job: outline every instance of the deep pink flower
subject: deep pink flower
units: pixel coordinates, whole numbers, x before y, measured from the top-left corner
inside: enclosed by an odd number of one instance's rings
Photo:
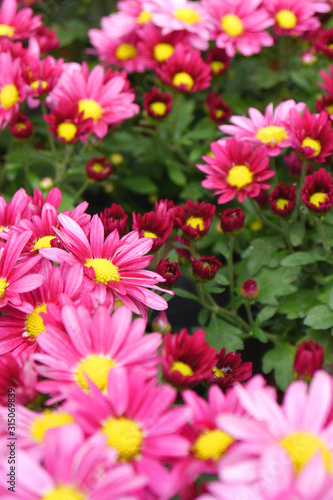
[[[35,363],[32,358],[28,353],[16,354],[9,353],[0,357],[0,401],[1,405],[6,406],[8,405],[8,397],[10,393],[14,394],[16,404],[26,405],[34,401],[38,394],[36,387],[38,376]]]
[[[209,385],[212,384],[218,384],[219,386],[224,388],[232,386],[238,382],[246,380],[252,376],[252,362],[242,363],[241,355],[234,352],[226,353],[226,349],[223,347],[220,352],[216,356],[216,363],[210,375],[205,382]]]
[[[209,51],[206,58],[206,61],[210,66],[212,70],[212,75],[215,76],[221,75],[227,71],[231,63],[231,58],[227,56],[225,50],[215,47]]]
[[[234,208],[230,208],[221,213],[221,227],[224,233],[237,234],[243,229],[246,215],[239,206]]]
[[[249,279],[242,283],[242,284],[240,288],[240,293],[242,297],[249,300],[253,300],[256,299],[259,293],[259,288],[255,280]]]
[[[21,113],[16,113],[12,118],[9,124],[9,127],[12,134],[17,140],[28,139],[32,135],[33,131],[33,127],[32,123],[25,114]]]
[[[211,225],[214,215],[216,207],[213,205],[208,203],[188,200],[185,205],[176,206],[173,211],[173,217],[174,225],[182,230],[184,236],[189,240],[194,240],[203,238],[207,233]]]
[[[295,207],[296,201],[296,184],[292,185],[282,182],[274,188],[270,195],[270,206],[273,213],[280,217],[288,217],[293,211]]]
[[[218,93],[210,92],[207,97],[206,102],[207,107],[208,105],[210,119],[219,124],[225,123],[228,120],[232,113],[232,109],[224,102],[222,97],[220,97]]]
[[[33,39],[37,41],[41,54],[45,54],[50,52],[56,49],[60,46],[60,43],[55,30],[51,29],[47,26],[40,26],[34,34]]]
[[[19,105],[26,97],[28,88],[22,79],[21,74],[20,59],[13,59],[9,52],[4,52],[0,54],[0,128],[2,128],[8,124],[15,113],[16,114],[19,110]]]
[[[105,235],[107,236],[117,228],[120,238],[126,233],[126,229],[128,216],[120,205],[113,203],[110,208],[105,208],[103,212],[100,213],[100,218],[102,222],[104,227]]]
[[[178,262],[174,262],[170,263],[168,258],[160,260],[160,261],[156,267],[155,271],[162,276],[165,280],[164,286],[168,288],[172,288],[178,280],[181,274]]]
[[[38,28],[40,28],[42,23],[42,16],[40,15],[33,16],[33,10],[29,8],[23,8],[17,12],[17,4],[16,0],[2,0],[0,11],[0,36],[6,37],[17,40],[28,38],[35,34]]]
[[[58,106],[51,110],[50,114],[43,116],[44,120],[48,123],[50,132],[60,141],[69,144],[74,143],[78,140],[85,142],[92,131],[93,133],[94,122],[93,118],[84,118],[84,111],[79,112],[78,104],[71,104],[59,102]]]
[[[332,175],[323,168],[320,168],[319,171],[314,172],[314,174],[305,177],[305,184],[301,191],[302,201],[311,212],[323,215],[331,209],[333,204],[333,190]]]
[[[204,256],[196,259],[193,257],[191,257],[192,269],[194,276],[201,281],[212,280],[215,276],[217,272],[222,265],[222,263],[214,256],[208,256],[210,257]]]
[[[163,118],[168,115],[172,108],[173,102],[172,94],[159,91],[157,87],[153,87],[151,91],[145,93],[144,96],[143,106],[148,115],[155,119],[159,119]]]
[[[159,216],[154,212],[148,212],[143,215],[134,213],[133,211],[132,215],[133,221],[132,226],[132,230],[139,233],[140,237],[151,238],[153,239],[153,243],[151,251],[155,252],[166,242],[170,235],[172,231],[173,227],[173,222],[167,218],[163,218]]]
[[[264,6],[274,22],[275,20],[274,28],[275,32],[280,35],[295,36],[301,37],[306,32],[315,30],[320,27],[320,21],[315,17],[315,13],[311,2],[305,2],[302,0],[264,0]]]
[[[97,157],[91,158],[86,164],[86,174],[88,178],[97,181],[102,181],[108,178],[113,172],[113,168],[111,164],[107,159],[105,155],[104,157]]]
[[[321,370],[323,366],[324,360],[324,349],[318,342],[314,342],[311,338],[310,340],[306,341],[299,345],[297,349],[294,361],[293,369],[299,378],[311,379],[316,371]]]

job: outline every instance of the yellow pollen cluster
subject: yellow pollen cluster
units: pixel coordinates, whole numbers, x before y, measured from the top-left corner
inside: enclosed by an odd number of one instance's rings
[[[20,122],[18,123],[17,123],[16,127],[18,131],[21,131],[26,129],[27,127],[27,126],[24,122]]]
[[[176,73],[173,78],[173,84],[175,87],[179,87],[180,85],[184,85],[186,86],[186,90],[189,91],[193,88],[194,82],[193,78],[188,73],[184,72],[179,72],[181,73]]]
[[[43,237],[38,239],[35,243],[33,247],[34,250],[38,250],[42,248],[52,248],[51,243],[52,240],[55,239],[55,236],[45,236]]]
[[[137,23],[140,24],[145,24],[151,20],[152,16],[153,15],[149,12],[144,10],[142,10],[137,18]]]
[[[230,169],[227,176],[227,180],[228,184],[237,188],[237,189],[241,189],[251,183],[253,179],[253,175],[251,171],[248,166],[242,165],[236,165]]]
[[[8,84],[4,86],[0,92],[0,102],[1,106],[5,109],[8,109],[15,105],[19,100],[20,99],[17,87],[13,84]]]
[[[199,436],[192,448],[194,455],[198,458],[202,460],[206,460],[211,459],[216,461],[222,456],[234,440],[231,436],[218,429],[213,430],[208,430]]]
[[[160,43],[156,45],[155,46],[153,52],[154,53],[154,57],[157,61],[162,62],[163,62],[170,58],[174,52],[174,48],[171,44],[165,43]]]
[[[117,59],[122,60],[124,61],[135,57],[137,53],[135,46],[131,44],[123,43],[118,46],[115,53]]]
[[[59,137],[67,141],[72,141],[75,136],[77,131],[77,127],[74,123],[68,122],[64,122],[59,125],[57,130],[58,134]]]
[[[104,170],[104,166],[100,163],[94,163],[92,167],[92,170],[97,173],[99,173],[103,171]]]
[[[309,137],[306,137],[302,142],[302,148],[309,147],[315,151],[312,155],[317,156],[321,151],[321,146],[320,142],[316,140]]]
[[[84,99],[79,101],[78,106],[79,113],[83,112],[84,114],[84,119],[92,118],[95,122],[101,117],[102,113],[102,109],[100,105],[97,101],[90,99]]]
[[[212,71],[214,74],[218,74],[224,69],[225,65],[223,62],[219,61],[211,61],[210,64],[211,69],[212,67]]]
[[[308,432],[299,431],[290,434],[280,440],[280,443],[287,452],[294,465],[297,474],[302,468],[316,453],[320,452],[328,474],[332,474],[332,455],[326,444],[317,436]]]
[[[30,87],[35,90],[39,89],[40,87],[44,90],[45,90],[48,84],[46,81],[42,80],[36,80],[30,84]]]
[[[184,376],[192,376],[194,373],[191,367],[187,364],[180,361],[175,361],[172,363],[171,370],[172,371],[177,371],[183,375]]]
[[[185,225],[188,225],[195,229],[199,226],[199,230],[201,231],[205,229],[205,227],[203,219],[199,217],[191,216],[186,221]]]
[[[6,280],[7,279],[1,278],[0,279],[0,297],[1,299],[4,295],[6,289],[8,285],[8,284]]]
[[[65,412],[46,411],[35,418],[30,427],[30,432],[33,439],[39,443],[43,443],[46,432],[50,429],[58,428],[73,423],[74,419],[69,413]]]
[[[297,18],[295,14],[291,11],[286,9],[282,9],[276,14],[275,19],[278,25],[282,28],[287,29],[291,29],[295,27],[297,23]]]
[[[195,9],[189,8],[179,8],[181,9],[177,9],[174,13],[174,17],[179,20],[186,23],[191,24],[191,25],[201,20],[201,16],[200,15]]]
[[[225,374],[220,368],[216,367],[214,367],[213,370],[214,374],[218,377],[221,378],[225,378]]]
[[[47,313],[46,305],[47,304],[43,303],[36,307],[32,313],[28,314],[25,324],[25,328],[28,335],[30,339],[36,338],[40,333],[45,332],[45,326],[43,320],[39,314],[41,312]]]
[[[120,282],[120,276],[118,272],[118,268],[110,261],[106,259],[102,258],[96,258],[94,259],[88,259],[85,265],[89,268],[92,267],[95,272],[95,280],[102,283],[106,284],[110,281],[115,281]]]
[[[289,200],[281,198],[277,200],[276,201],[276,207],[281,210],[282,210],[289,204]]]
[[[166,105],[164,102],[160,102],[156,101],[157,102],[153,102],[150,106],[150,108],[156,115],[160,116],[162,116],[165,114],[167,106]]]
[[[309,199],[309,202],[313,204],[319,208],[320,207],[320,203],[322,203],[326,200],[327,196],[327,194],[323,192],[318,192],[313,194],[312,194]]]
[[[221,20],[221,26],[222,30],[226,32],[229,36],[233,37],[240,36],[243,32],[244,31],[243,24],[240,18],[237,16],[233,14],[226,14]]]
[[[144,437],[142,432],[136,423],[132,420],[125,417],[121,417],[119,418],[111,418],[106,421],[103,426],[103,431],[107,438],[107,444],[118,451],[118,460],[121,461],[132,460],[138,455],[141,449],[143,438]]]
[[[286,130],[282,127],[276,126],[266,126],[268,127],[259,128],[256,135],[256,138],[265,144],[269,144],[273,145],[278,144],[283,141],[287,139],[287,134]]]
[[[86,497],[77,490],[75,488],[60,486],[54,489],[41,498],[40,500],[85,500]]]
[[[148,237],[153,239],[157,239],[157,235],[149,231],[144,231],[144,237]]]
[[[89,385],[87,379],[88,378],[104,393],[107,389],[108,376],[111,369],[115,366],[115,362],[110,358],[103,356],[93,354],[84,359],[78,366],[75,372],[75,381],[85,392],[89,392]]]
[[[329,115],[333,114],[333,103],[332,105],[328,105],[326,108],[327,112]]]
[[[0,36],[6,36],[10,38],[13,37],[13,36],[15,32],[14,28],[11,26],[3,24],[0,24]]]

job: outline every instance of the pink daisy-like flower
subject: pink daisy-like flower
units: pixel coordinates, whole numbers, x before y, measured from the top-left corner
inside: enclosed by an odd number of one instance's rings
[[[280,35],[295,36],[301,36],[305,33],[320,28],[320,22],[315,16],[315,12],[312,7],[312,3],[301,0],[267,0],[263,3],[265,8],[271,17],[271,19],[275,22],[274,27],[275,32]]]
[[[43,118],[48,123],[50,132],[60,141],[69,144],[74,143],[78,141],[85,142],[92,131],[93,133],[94,122],[93,118],[84,118],[84,113],[83,109],[79,114],[78,108],[78,104],[69,105],[61,102],[59,102],[56,108],[52,109],[49,115],[44,115]]]
[[[216,43],[216,47],[224,49],[229,57],[233,57],[237,50],[246,57],[260,52],[262,46],[272,46],[274,42],[270,34],[264,30],[275,24],[265,10],[260,7],[262,0],[236,0],[226,2],[222,2],[218,0],[203,0],[202,5],[209,15],[213,26],[211,37]]]
[[[53,187],[47,194],[44,201],[44,197],[42,191],[34,188],[33,192],[33,196],[29,196],[29,208],[33,215],[41,215],[42,209],[45,203],[50,203],[48,204],[52,205],[57,211],[62,199],[62,194],[58,187]]]
[[[51,56],[47,56],[41,60],[36,57],[29,57],[29,66],[22,69],[22,77],[23,79],[29,87],[27,102],[30,108],[34,108],[38,107],[40,103],[39,98],[48,94],[55,86],[63,70],[63,59],[56,60]]]
[[[93,127],[93,132],[100,138],[106,136],[108,129],[108,125],[113,125],[133,116],[139,112],[139,106],[133,103],[135,97],[133,92],[129,91],[127,87],[128,83],[126,79],[122,76],[114,76],[105,83],[105,71],[103,67],[99,65],[95,66],[91,72],[89,72],[88,65],[84,62],[80,68],[65,72],[49,96],[49,105],[53,108],[57,107],[58,101],[70,107],[77,104],[79,113],[83,112],[83,118],[92,118],[94,122]]]
[[[5,199],[0,196],[0,234],[1,238],[7,238],[10,231],[11,227],[17,224],[21,219],[30,218],[30,213],[29,204],[30,198],[24,189],[21,188],[13,195],[12,200],[7,203]]]
[[[241,355],[234,352],[225,353],[227,352],[224,346],[216,356],[216,364],[206,382],[208,385],[217,384],[221,387],[226,388],[234,385],[238,382],[246,380],[252,376],[252,362],[248,362],[242,363]]]
[[[153,87],[151,91],[145,93],[144,96],[143,106],[145,110],[148,115],[155,119],[161,119],[168,115],[171,110],[173,103],[172,93],[166,93],[159,91],[157,87]]]
[[[131,232],[120,239],[117,230],[113,231],[104,242],[104,227],[98,215],[93,216],[90,232],[90,243],[81,227],[67,215],[60,214],[58,218],[63,227],[61,230],[55,229],[56,234],[67,251],[54,248],[44,248],[39,251],[44,257],[57,262],[67,261],[71,263],[78,262],[83,266],[85,274],[94,284],[93,296],[103,304],[107,294],[114,304],[115,296],[119,299],[133,311],[146,317],[146,306],[159,310],[167,309],[167,302],[159,296],[146,288],[160,289],[155,284],[165,280],[156,273],[142,269],[149,264],[152,257],[144,255],[151,250],[154,241],[150,238],[140,238],[136,232]]]
[[[32,38],[34,40],[37,42],[41,54],[46,54],[59,47],[60,43],[57,37],[56,31],[53,29],[51,29],[47,26],[42,26],[37,29]],[[32,39],[30,38],[29,42]]]
[[[17,4],[16,0],[3,0],[0,9],[0,36],[7,37],[16,40],[28,38],[35,34],[38,28],[40,28],[42,24],[42,15],[33,16],[33,11],[29,8],[24,8],[17,12]]]
[[[153,243],[151,251],[154,252],[161,248],[167,240],[171,233],[173,228],[173,222],[167,218],[163,218],[159,216],[154,212],[149,212],[142,215],[134,212],[132,214],[133,223],[132,224],[132,230],[137,232],[140,236],[140,237],[151,238],[153,239]]]
[[[107,236],[116,229],[117,229],[120,237],[124,236],[126,232],[126,228],[127,224],[128,216],[120,205],[114,203],[109,207],[105,208],[103,212],[100,213],[100,218],[102,222],[104,227],[105,235]]]
[[[8,396],[11,392],[15,394],[15,400],[16,404],[26,405],[34,401],[38,394],[36,387],[38,376],[35,363],[29,353],[23,353],[19,355],[14,355],[9,353],[0,357],[0,403],[4,406],[8,406]]]
[[[227,202],[238,196],[239,202],[243,202],[247,196],[254,197],[258,196],[261,189],[269,189],[271,185],[264,182],[268,179],[274,176],[275,172],[269,169],[269,157],[266,148],[263,146],[253,149],[249,143],[232,138],[224,140],[222,144],[218,141],[211,144],[211,149],[215,157],[205,156],[203,158],[209,165],[197,165],[198,168],[207,174],[207,178],[201,183],[205,188],[214,190],[214,195],[220,195],[217,203],[222,204]]]
[[[231,135],[240,140],[246,140],[255,146],[260,145],[264,145],[267,149],[269,156],[278,156],[283,148],[288,147],[292,144],[292,138],[288,132],[286,125],[289,120],[289,114],[291,109],[295,109],[301,113],[305,108],[306,104],[302,102],[297,103],[291,99],[280,103],[273,112],[273,102],[266,107],[264,116],[260,111],[255,108],[248,108],[249,118],[244,116],[232,116],[229,121],[234,125],[221,125],[220,130],[227,134]]]
[[[28,88],[22,79],[21,74],[20,59],[12,59],[10,52],[0,53],[0,128],[7,125],[15,113],[16,114],[19,110],[19,104],[25,99]]]
[[[329,96],[333,94],[333,65],[330,65],[328,68],[329,73],[327,73],[323,70],[322,69],[319,73],[321,77],[324,81],[324,83],[318,83],[317,85],[329,94]]]
[[[72,389],[78,386],[82,391],[89,392],[89,379],[105,394],[108,390],[108,377],[110,370],[122,367],[138,367],[144,371],[147,377],[154,377],[157,373],[158,357],[158,348],[162,341],[160,333],[152,333],[144,336],[146,322],[141,318],[137,318],[132,322],[132,312],[126,307],[118,307],[111,316],[105,307],[99,306],[92,315],[84,306],[64,306],[61,311],[63,329],[61,329],[45,316],[45,323],[46,333],[38,336],[37,341],[43,352],[35,355],[36,360],[44,365],[38,368],[41,375],[49,379],[39,383],[38,389],[53,396],[53,401],[66,398]],[[62,354],[66,349],[66,357]]]
[[[333,189],[332,174],[324,169],[326,168],[321,168],[317,171],[313,173],[315,174],[306,176],[304,186],[301,191],[301,197],[303,202],[310,211],[321,216],[325,215],[333,207]]]

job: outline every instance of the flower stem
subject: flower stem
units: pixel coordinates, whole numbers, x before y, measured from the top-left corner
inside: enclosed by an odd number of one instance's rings
[[[252,313],[250,304],[249,303],[247,299],[245,302],[245,307],[247,311],[249,322],[251,327],[253,325],[254,321]]]
[[[48,128],[47,129],[47,135],[49,144],[52,151],[55,152],[57,151],[55,144],[54,138]],[[46,115],[47,114],[47,110],[44,101],[41,101],[41,106],[42,116]]]
[[[323,245],[328,254],[331,256],[331,247],[327,239],[326,233],[324,227],[321,217],[317,217],[315,218],[319,233],[322,239]]]
[[[230,291],[230,303],[231,309],[234,309],[234,282],[233,261],[233,254],[234,250],[235,236],[231,235],[229,239],[229,246],[228,263],[229,271]]]

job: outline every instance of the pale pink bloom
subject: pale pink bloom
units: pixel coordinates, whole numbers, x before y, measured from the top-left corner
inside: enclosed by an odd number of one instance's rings
[[[22,79],[21,72],[21,64],[20,59],[13,59],[10,52],[0,53],[0,129],[8,124],[14,114],[18,112],[20,103],[24,100],[27,94],[28,88]]]
[[[308,0],[311,5],[311,6],[315,12],[322,13],[328,12],[331,11],[332,7],[332,4],[330,0]]]
[[[0,37],[3,36],[16,40],[28,38],[36,33],[37,29],[41,27],[42,23],[42,15],[33,16],[33,10],[29,8],[23,8],[17,12],[17,4],[16,0],[3,0],[0,9]]]
[[[30,218],[30,209],[29,204],[30,198],[22,187],[13,195],[12,200],[7,203],[5,199],[0,195],[0,238],[7,239],[10,232],[11,227],[17,224],[22,219]]]
[[[144,0],[144,8],[152,12],[152,20],[155,25],[162,28],[162,34],[165,35],[175,31],[180,31],[185,30],[189,35],[189,42],[196,48],[200,50],[207,50],[208,44],[212,24],[208,16],[206,11],[203,7],[200,2],[194,2],[186,0],[170,0],[166,2],[163,0]]]
[[[306,104],[302,102],[297,103],[291,99],[282,102],[276,106],[274,111],[272,102],[266,107],[264,115],[257,108],[248,108],[249,117],[235,115],[230,118],[230,122],[234,125],[223,125],[218,128],[225,133],[231,135],[240,140],[244,140],[249,142],[255,146],[264,145],[267,149],[269,156],[278,156],[283,148],[291,146],[292,142],[292,136],[288,131],[286,126],[289,121],[289,114],[291,109],[296,109],[299,113],[305,109]]]
[[[249,56],[260,52],[262,46],[272,46],[274,41],[270,34],[264,30],[274,24],[274,20],[271,19],[265,10],[261,8],[262,0],[230,0],[226,1],[214,0],[203,0],[202,5],[208,14],[213,25],[211,37],[216,43],[216,47],[225,49],[226,53],[229,57],[233,57],[237,51],[246,56]]]
[[[312,2],[306,2],[303,0],[265,0],[264,7],[274,23],[275,21],[274,28],[277,34],[291,36],[301,36],[305,33],[320,28],[320,21],[315,16],[315,12],[312,6]]]

